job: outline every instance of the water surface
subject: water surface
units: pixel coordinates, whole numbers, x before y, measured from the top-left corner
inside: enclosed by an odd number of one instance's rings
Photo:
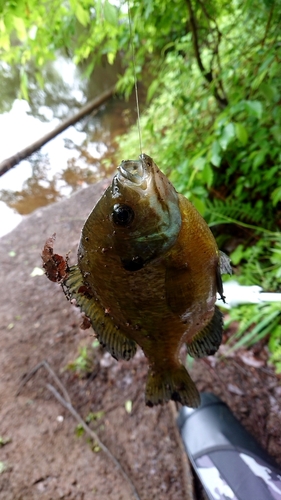
[[[116,146],[115,137],[125,132],[136,118],[134,97],[128,102],[116,97],[110,100],[97,111],[87,116],[75,125],[70,127],[28,158],[0,177],[0,236],[9,232],[19,223],[22,217],[39,207],[45,206],[69,195],[76,190],[111,174],[117,167],[114,157]],[[35,84],[31,88],[29,102],[15,98],[19,83],[17,75],[8,74],[8,80],[11,92],[0,105],[3,112],[0,116],[0,135],[1,139],[0,162],[16,153],[54,129],[59,123],[76,112],[86,103],[113,85],[117,78],[118,66],[103,65],[98,68],[90,79],[82,79],[81,70],[65,58],[60,58],[45,70],[46,86],[40,91]],[[11,99],[10,104],[6,99]]]

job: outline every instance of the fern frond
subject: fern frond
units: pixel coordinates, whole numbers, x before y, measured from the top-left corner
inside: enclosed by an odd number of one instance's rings
[[[216,199],[207,201],[207,206],[205,214],[204,214],[208,224],[211,226],[228,223],[232,223],[256,230],[266,233],[273,234],[269,229],[271,226],[272,221],[267,221],[267,227],[264,227],[265,219],[263,212],[255,207],[253,207],[248,203],[243,203],[229,199],[221,200]],[[263,226],[259,226],[262,222]]]

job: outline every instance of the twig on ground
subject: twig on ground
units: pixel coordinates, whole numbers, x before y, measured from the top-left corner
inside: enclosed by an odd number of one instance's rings
[[[18,396],[22,389],[26,384],[35,374],[39,369],[43,367],[47,370],[51,377],[55,380],[57,385],[60,389],[66,401],[71,404],[71,400],[69,395],[67,391],[49,364],[46,360],[44,360],[39,363],[31,370],[29,372],[23,379],[16,393],[16,396]]]
[[[41,367],[45,367],[48,372],[52,377],[55,381],[60,389],[64,397],[56,390],[54,386],[48,383],[45,385],[48,389],[55,397],[61,404],[64,408],[68,410],[79,424],[84,430],[97,444],[114,464],[125,480],[130,486],[133,492],[134,496],[137,500],[141,500],[139,495],[134,484],[123,468],[121,464],[117,459],[100,439],[98,436],[86,423],[72,405],[70,397],[66,389],[61,382],[46,360],[39,363],[26,375],[21,383],[16,395],[18,395],[23,387]]]
[[[96,433],[90,428],[76,411],[72,405],[72,404],[66,401],[51,384],[46,384],[47,387],[52,393],[55,397],[72,415],[85,431],[97,444],[104,452],[114,463],[116,467],[120,472],[125,480],[129,483],[133,491],[134,495],[137,500],[141,500],[132,481],[126,473],[120,463],[116,458],[110,451],[102,442]]]

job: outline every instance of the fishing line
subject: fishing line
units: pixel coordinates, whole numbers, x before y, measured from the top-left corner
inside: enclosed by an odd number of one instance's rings
[[[138,90],[136,73],[136,69],[135,54],[133,37],[132,20],[131,16],[129,0],[127,1],[128,9],[129,28],[130,34],[130,43],[132,56],[133,66],[134,85],[135,91],[136,104],[137,114],[137,118],[138,132],[139,138],[140,152],[142,155],[142,140],[140,122],[140,114],[139,105]]]

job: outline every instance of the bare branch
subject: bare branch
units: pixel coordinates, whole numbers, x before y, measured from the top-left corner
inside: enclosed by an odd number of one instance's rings
[[[208,72],[203,63],[200,52],[198,36],[198,29],[196,20],[192,6],[191,0],[186,0],[187,5],[189,14],[189,19],[190,27],[192,35],[192,39],[195,56],[198,66],[202,74],[208,83],[213,85],[213,92],[216,99],[221,108],[223,108],[228,105],[228,101],[224,93],[221,81],[219,79],[219,86],[217,87],[215,79],[213,75],[212,69]],[[215,21],[216,30],[218,35],[218,40],[214,51],[214,55],[218,53],[218,47],[220,42],[221,34]],[[209,20],[213,20],[210,16],[206,14],[205,9],[203,11]],[[223,93],[222,97],[219,92],[219,87]]]
[[[71,404],[71,400],[67,391],[49,364],[46,360],[44,360],[39,363],[31,370],[29,372],[23,379],[16,393],[16,396],[18,396],[22,389],[26,384],[35,374],[40,368],[44,367],[48,372],[52,378],[56,381],[57,385],[60,389],[66,401]]]

